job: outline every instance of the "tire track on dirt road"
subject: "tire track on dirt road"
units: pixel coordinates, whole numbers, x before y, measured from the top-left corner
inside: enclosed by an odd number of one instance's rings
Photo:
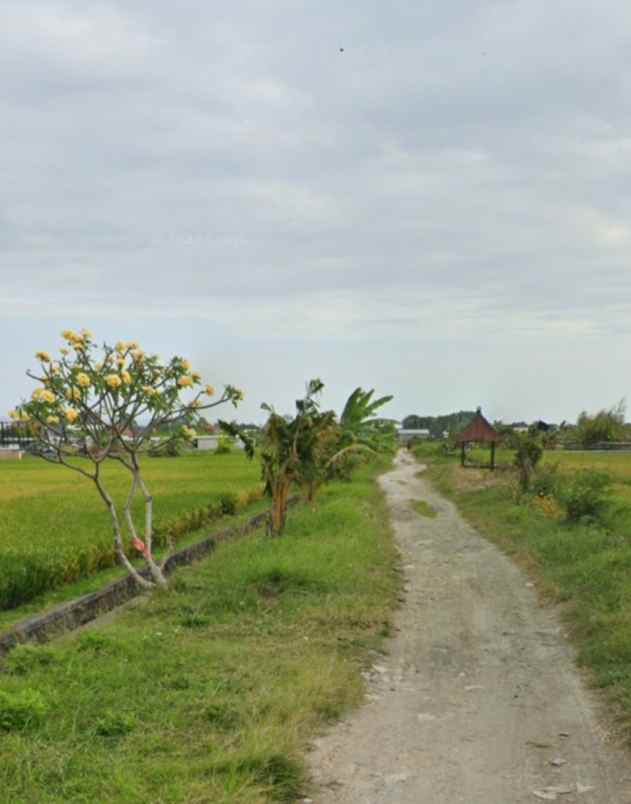
[[[419,466],[407,452],[398,453],[394,469],[379,480],[386,495],[405,574],[405,602],[395,616],[396,637],[389,641],[387,657],[379,658],[368,675],[368,703],[316,742],[310,761],[317,792],[312,800],[321,804],[519,804],[541,800],[559,800],[569,804],[628,804],[631,800],[631,765],[626,754],[608,741],[592,695],[583,686],[555,611],[541,608],[522,571],[461,519],[454,506],[418,477]],[[425,499],[439,514],[433,519],[419,516],[411,506],[414,499]]]

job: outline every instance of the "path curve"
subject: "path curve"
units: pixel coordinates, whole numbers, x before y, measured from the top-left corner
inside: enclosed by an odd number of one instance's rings
[[[581,682],[555,611],[538,607],[535,593],[522,571],[461,519],[454,506],[418,477],[420,467],[406,451],[399,452],[392,471],[381,477],[405,571],[405,601],[395,617],[397,636],[388,643],[388,655],[378,659],[368,675],[368,703],[316,742],[311,757],[312,774],[319,792],[311,799],[319,804],[517,804],[555,799],[570,804],[623,804],[631,802],[631,766],[626,755],[611,744],[599,720],[594,700]],[[439,514],[433,519],[419,516],[410,505],[413,499],[425,499]]]

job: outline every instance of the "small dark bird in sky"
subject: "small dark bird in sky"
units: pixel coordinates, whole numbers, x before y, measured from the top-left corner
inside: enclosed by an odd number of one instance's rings
[[[344,48],[342,47],[338,50],[340,50],[340,53],[343,53],[344,52]]]

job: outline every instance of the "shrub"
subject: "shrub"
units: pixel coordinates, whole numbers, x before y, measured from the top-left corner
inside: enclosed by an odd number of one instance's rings
[[[223,454],[227,454],[231,453],[233,444],[232,440],[228,436],[221,435],[218,439],[217,445],[213,453],[217,455]]]
[[[534,434],[530,433],[514,433],[511,440],[513,446],[515,450],[515,455],[514,462],[518,469],[520,486],[523,491],[527,491],[530,487],[533,473],[543,454],[543,448],[538,437]]]
[[[558,496],[561,484],[561,479],[559,473],[559,463],[554,463],[537,467],[532,480],[531,485],[532,491],[540,496]]]
[[[578,521],[584,519],[598,519],[602,514],[607,503],[611,479],[608,474],[589,469],[585,469],[577,472],[571,480],[564,485],[561,494],[563,503],[566,509],[567,519],[571,521]]]
[[[148,453],[150,457],[179,457],[185,452],[186,440],[182,437],[174,437],[165,442],[164,448],[159,444],[153,445],[149,448]]]
[[[15,693],[0,690],[0,730],[9,731],[20,730],[40,722],[48,710],[48,706],[41,693],[33,689],[25,689]]]
[[[238,498],[236,493],[227,491],[229,492],[224,492],[219,495],[219,504],[222,515],[233,515],[237,513]]]
[[[586,447],[602,442],[610,442],[622,437],[624,432],[625,410],[625,400],[623,399],[615,406],[608,410],[602,410],[592,415],[582,412],[577,419],[576,433],[580,443]]]

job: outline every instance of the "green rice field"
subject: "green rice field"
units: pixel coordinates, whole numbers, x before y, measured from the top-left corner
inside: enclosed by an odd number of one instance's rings
[[[0,610],[14,607],[45,591],[88,576],[115,563],[111,525],[108,513],[92,482],[63,466],[57,466],[30,456],[19,462],[0,462]],[[249,462],[242,453],[223,455],[203,453],[173,458],[144,458],[144,476],[154,498],[154,519],[158,529],[190,513],[215,505],[223,493],[230,492],[239,495],[242,504],[253,498],[261,489],[258,461]],[[104,468],[105,481],[117,503],[123,503],[129,487],[129,474],[113,461]],[[142,501],[139,497],[135,504],[136,514],[142,513]]]

